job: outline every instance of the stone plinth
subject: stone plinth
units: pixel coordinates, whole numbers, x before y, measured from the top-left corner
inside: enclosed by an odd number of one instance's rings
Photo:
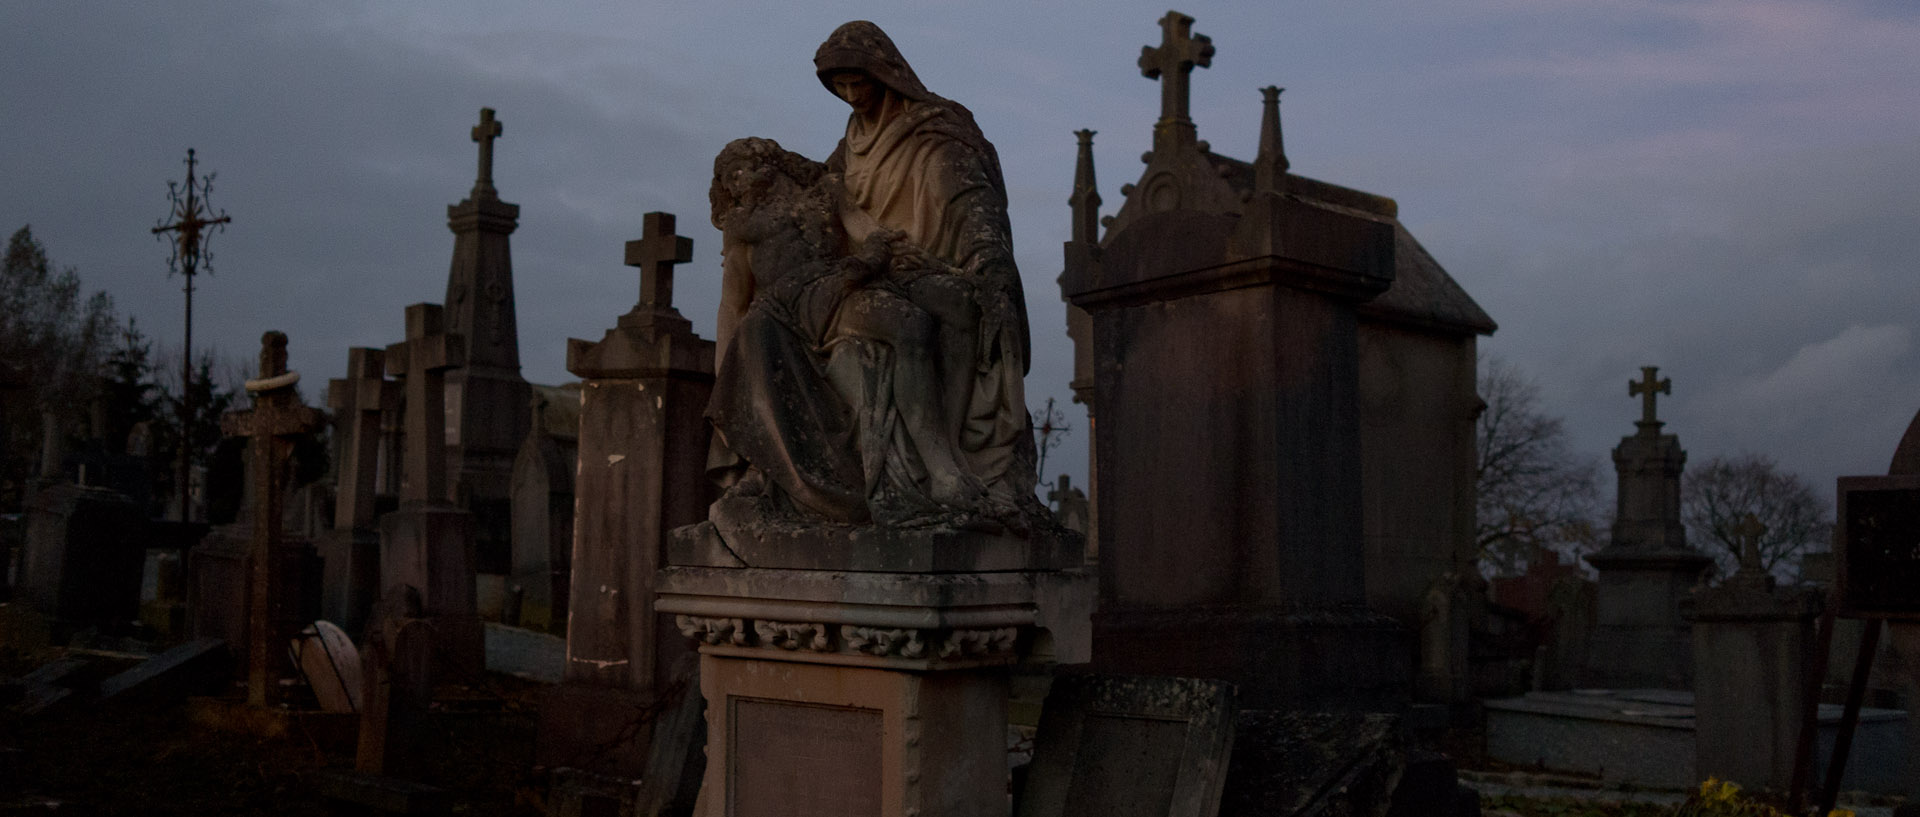
[[[1695,697],[1696,771],[1751,788],[1769,787],[1783,790],[1791,787],[1794,756],[1806,701],[1805,674],[1808,668],[1814,618],[1820,613],[1820,596],[1810,588],[1775,589],[1765,573],[1744,570],[1720,586],[1696,593],[1684,611],[1692,622]]]
[[[139,505],[122,494],[105,489],[73,485],[55,485],[34,495],[28,502],[25,546],[19,569],[17,598],[53,618],[81,625],[123,626],[137,617],[145,549],[145,517]]]
[[[702,691],[707,700],[708,739],[704,802],[707,815],[1005,815],[1007,807],[1006,722],[1008,667],[1039,647],[1083,659],[1086,652],[1085,617],[1092,598],[1086,575],[1070,572],[1020,572],[932,575],[671,566],[658,574],[656,610],[673,614],[680,633],[700,643]]]
[[[1680,483],[1686,457],[1675,435],[1658,433],[1662,424],[1652,417],[1651,390],[1635,387],[1629,393],[1649,395],[1646,416],[1637,423],[1638,433],[1623,438],[1613,453],[1618,479],[1616,519],[1609,546],[1585,559],[1599,571],[1595,606],[1596,624],[1579,684],[1588,687],[1688,689],[1692,683],[1692,631],[1681,615],[1681,606],[1712,560],[1688,546],[1680,516]]]
[[[422,617],[431,622],[435,667],[457,678],[478,676],[484,669],[484,629],[477,612],[474,560],[473,517],[469,512],[438,503],[404,503],[400,509],[380,517],[381,571],[385,587],[412,586],[420,593]]]
[[[321,539],[319,546],[323,567],[321,614],[324,619],[335,623],[349,633],[361,633],[368,621],[368,616],[380,592],[380,540],[378,531],[371,528],[330,528]]]

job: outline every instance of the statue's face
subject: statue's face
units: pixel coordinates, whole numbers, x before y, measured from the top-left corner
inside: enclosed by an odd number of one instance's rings
[[[880,96],[879,87],[865,74],[854,70],[833,74],[829,79],[835,94],[844,100],[857,112],[864,114],[872,112],[877,106]]]

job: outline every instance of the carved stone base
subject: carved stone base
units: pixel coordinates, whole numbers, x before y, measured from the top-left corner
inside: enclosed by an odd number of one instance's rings
[[[1092,598],[1089,577],[1073,572],[930,574],[672,567],[659,573],[655,610],[673,614],[681,633],[699,644],[708,731],[707,764],[701,799],[702,815],[1005,815],[1007,788],[1005,742],[1009,666],[1038,652],[1083,662],[1088,650],[1087,618]]]

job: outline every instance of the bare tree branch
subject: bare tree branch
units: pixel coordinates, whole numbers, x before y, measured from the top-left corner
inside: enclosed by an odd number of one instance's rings
[[[1802,553],[1823,549],[1828,543],[1833,525],[1828,504],[1801,476],[1782,470],[1770,456],[1749,453],[1729,458],[1719,456],[1688,470],[1683,480],[1683,522],[1687,525],[1691,542],[1715,558],[1720,575],[1729,575],[1738,565],[1741,537],[1736,531],[1746,516],[1752,514],[1767,529],[1758,540],[1762,568],[1776,575],[1794,566],[1790,560]]]
[[[1596,460],[1581,457],[1570,450],[1562,420],[1542,414],[1537,386],[1511,365],[1497,358],[1482,356],[1478,384],[1484,408],[1476,422],[1478,504],[1476,518],[1476,540],[1481,560],[1503,573],[1523,568],[1535,546],[1574,553],[1593,545],[1597,537],[1599,469]]]

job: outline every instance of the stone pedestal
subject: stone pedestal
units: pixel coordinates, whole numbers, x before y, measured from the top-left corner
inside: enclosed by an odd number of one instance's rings
[[[1040,644],[1084,659],[1089,586],[1078,572],[1021,572],[933,575],[738,568],[670,567],[658,574],[656,610],[673,614],[680,632],[700,643],[702,689],[707,701],[708,740],[703,815],[1005,815],[1007,808],[1006,744],[1007,668]]]
[[[1805,706],[1805,679],[1812,640],[1812,624],[1820,609],[1820,596],[1810,588],[1775,589],[1770,578],[1756,569],[1739,573],[1718,587],[1696,593],[1684,611],[1692,622],[1696,774],[1733,781],[1749,788],[1769,787],[1783,790],[1791,786],[1795,752]]]
[[[477,675],[484,671],[484,629],[477,614],[471,513],[441,503],[404,503],[400,509],[380,517],[381,573],[386,589],[402,585],[415,587],[420,594],[422,617],[431,622],[436,670],[447,672],[455,679]]]
[[[1662,434],[1650,406],[1635,435],[1624,437],[1613,453],[1618,479],[1616,518],[1609,546],[1585,559],[1599,571],[1596,599],[1596,623],[1580,685],[1590,687],[1688,689],[1692,684],[1692,631],[1681,615],[1681,605],[1712,560],[1688,546],[1680,516],[1680,480],[1686,457],[1675,435]]]
[[[137,618],[145,547],[145,517],[139,505],[122,494],[105,489],[73,485],[55,485],[37,493],[28,501],[25,546],[20,565],[17,593],[19,600],[56,619],[79,625],[123,626]]]
[[[231,664],[237,677],[246,677],[252,639],[249,626],[252,597],[250,577],[253,572],[253,558],[249,552],[250,522],[246,522],[214,528],[188,555],[186,604],[187,634],[194,638],[218,638],[226,641],[235,656],[242,657]],[[322,564],[314,548],[304,541],[291,538],[272,550],[278,562],[276,583],[284,597],[282,603],[273,606],[271,630],[278,632],[294,633],[319,616]]]

